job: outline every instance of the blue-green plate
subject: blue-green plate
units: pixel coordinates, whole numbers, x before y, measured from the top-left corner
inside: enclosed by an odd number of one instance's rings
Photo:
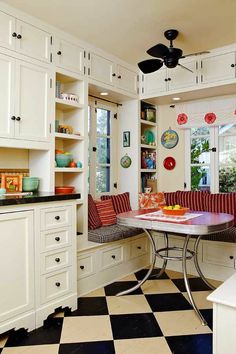
[[[147,144],[154,143],[155,141],[155,137],[154,133],[150,130],[146,129],[144,132],[145,139],[145,143]]]

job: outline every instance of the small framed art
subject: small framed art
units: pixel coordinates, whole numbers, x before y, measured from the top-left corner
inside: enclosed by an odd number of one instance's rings
[[[7,193],[14,192],[21,192],[22,190],[22,183],[23,175],[21,174],[6,174],[2,173],[1,176],[1,188],[5,188]]]
[[[123,147],[130,147],[130,131],[126,131],[124,132],[123,133]]]

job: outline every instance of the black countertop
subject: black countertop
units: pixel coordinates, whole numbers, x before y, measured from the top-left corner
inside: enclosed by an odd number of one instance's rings
[[[16,205],[20,204],[39,203],[44,202],[59,201],[75,199],[80,199],[81,196],[80,193],[64,194],[57,194],[49,192],[38,192],[40,193],[35,193],[31,195],[25,195],[13,196],[15,195],[9,196],[1,196],[0,194],[0,206]]]

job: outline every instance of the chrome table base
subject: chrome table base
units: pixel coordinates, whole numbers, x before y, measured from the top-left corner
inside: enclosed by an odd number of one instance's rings
[[[151,265],[147,273],[144,278],[140,281],[133,287],[117,294],[117,296],[120,296],[128,294],[134,291],[140,287],[150,276],[154,268],[157,256],[163,259],[163,264],[161,269],[157,275],[156,273],[153,277],[159,278],[165,271],[168,260],[173,260],[182,261],[182,267],[185,286],[190,302],[195,312],[199,318],[202,325],[207,325],[207,323],[200,312],[196,305],[192,295],[187,274],[187,260],[194,258],[195,267],[200,277],[208,287],[210,287],[212,290],[215,289],[207,280],[204,276],[199,266],[198,259],[198,248],[200,240],[202,235],[198,236],[194,244],[194,251],[189,250],[188,246],[191,235],[187,235],[184,239],[184,243],[183,248],[175,247],[168,247],[168,234],[164,233],[165,248],[157,250],[151,231],[144,229],[145,232],[148,237],[151,244],[152,252],[152,260]],[[169,253],[173,250],[182,251],[182,256],[170,256]]]

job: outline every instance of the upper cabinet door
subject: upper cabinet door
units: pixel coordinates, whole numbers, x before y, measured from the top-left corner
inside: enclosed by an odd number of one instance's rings
[[[15,138],[38,141],[47,141],[49,136],[49,108],[50,110],[49,102],[52,101],[52,96],[50,86],[50,79],[49,72],[45,68],[22,61],[17,61],[16,74],[16,86],[17,90],[16,95],[16,105]]]
[[[191,59],[184,61],[180,61],[180,64],[184,65],[184,66],[189,69],[193,71],[191,72],[185,69],[180,66],[168,70],[167,78],[168,80],[168,89],[171,90],[177,90],[188,87],[192,87],[196,85],[196,79],[197,75],[196,70],[196,59]]]
[[[216,55],[209,55],[201,60],[200,64],[201,68],[201,83],[206,84],[221,81],[225,81],[230,80],[235,78],[235,63],[236,65],[235,56],[235,52],[234,51],[230,52]]]
[[[9,49],[15,49],[16,39],[15,19],[15,18],[6,14],[2,12],[0,12],[0,45]]]
[[[166,92],[167,88],[167,79],[166,68],[163,68],[153,73],[144,75],[144,92],[145,96],[150,95],[150,97],[161,92]]]
[[[132,71],[125,67],[120,65],[117,65],[117,77],[116,86],[121,89],[133,94],[137,94],[137,73],[133,71]]]
[[[99,81],[106,84],[113,85],[114,79],[117,75],[115,71],[114,64],[112,61],[101,56],[93,53],[89,53],[90,66],[89,75],[91,78]]]
[[[16,44],[16,50],[23,54],[45,62],[50,62],[50,34],[40,29],[22,21],[17,20],[16,33],[17,31]]]
[[[0,79],[1,77],[0,94],[1,99],[0,108],[0,137],[13,137],[14,133],[14,94],[15,72],[15,59],[4,55],[0,55]]]
[[[84,49],[78,46],[66,41],[59,39],[57,39],[55,49],[56,47],[55,60],[56,66],[72,71],[76,73],[83,74],[84,69],[83,68]]]

